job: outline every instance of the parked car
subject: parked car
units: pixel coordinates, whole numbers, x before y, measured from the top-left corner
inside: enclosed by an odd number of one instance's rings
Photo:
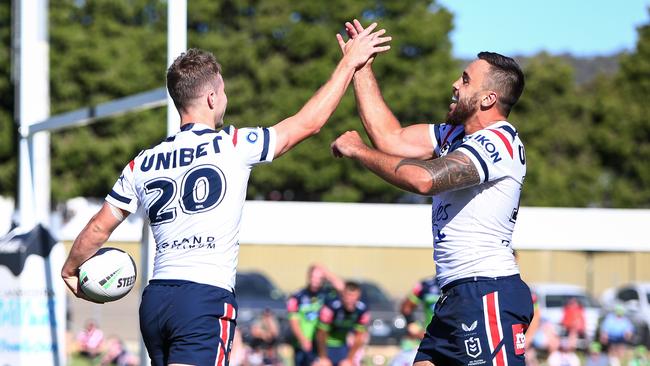
[[[618,287],[606,290],[601,297],[601,302],[606,311],[612,311],[618,305],[623,305],[626,310],[626,316],[635,324],[635,334],[633,340],[634,344],[642,344],[650,347],[650,282],[635,282]]]
[[[359,281],[362,292],[362,296],[361,300],[368,305],[371,315],[371,320],[368,331],[370,335],[370,344],[382,345],[391,344],[399,344],[399,342],[406,332],[406,322],[402,315],[397,311],[396,304],[386,294],[383,289],[373,282],[367,281]]]
[[[245,272],[239,271],[236,276],[236,284],[235,288],[236,300],[238,304],[237,327],[241,332],[245,342],[250,342],[251,338],[250,330],[253,323],[267,309],[271,311],[276,317],[280,325],[280,341],[286,340],[289,333],[289,328],[286,307],[286,298],[282,291],[278,289],[272,281],[262,273],[256,272]]]
[[[564,330],[561,324],[564,312],[564,306],[571,298],[575,298],[583,307],[585,311],[586,331],[586,339],[580,339],[578,344],[579,348],[586,348],[589,341],[595,339],[597,329],[601,310],[597,302],[591,298],[583,287],[569,284],[555,283],[540,283],[531,285],[531,289],[537,294],[542,319],[549,321],[556,326],[556,330],[559,335],[564,335]]]

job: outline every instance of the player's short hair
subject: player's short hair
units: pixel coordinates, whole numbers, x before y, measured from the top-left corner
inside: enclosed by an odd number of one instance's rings
[[[361,288],[359,283],[354,281],[346,281],[344,287],[345,290],[352,291],[361,291]]]
[[[221,67],[212,53],[201,49],[191,48],[175,59],[168,69],[167,74],[167,88],[172,99],[177,109],[184,110],[187,108],[191,101],[201,96],[207,83],[215,83],[217,75],[221,73]]]
[[[512,108],[516,103],[520,97],[523,91],[525,83],[524,75],[521,69],[515,60],[509,57],[493,52],[480,52],[476,57],[489,63],[491,67],[487,80],[488,84],[487,87],[495,91],[499,94],[497,101],[497,107],[502,114],[508,116]]]

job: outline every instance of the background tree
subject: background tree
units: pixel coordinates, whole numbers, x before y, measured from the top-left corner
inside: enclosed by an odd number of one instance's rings
[[[17,157],[16,138],[17,130],[14,125],[13,117],[14,103],[14,86],[11,79],[11,49],[8,47],[0,47],[0,54],[0,100],[0,195],[16,196],[17,172]],[[0,2],[0,41],[5,45],[11,45],[11,2]]]
[[[522,205],[541,206],[574,206],[583,207],[595,204],[592,200],[599,195],[600,188],[597,182],[599,167],[599,160],[589,142],[590,121],[587,117],[586,102],[590,97],[576,88],[572,67],[561,59],[543,53],[528,61],[525,68],[526,84],[524,92],[509,119],[517,127],[526,149],[527,173],[522,198]]]
[[[455,68],[447,35],[451,28],[451,14],[441,9],[429,6],[429,1],[411,0],[399,3],[370,1],[303,2],[296,4],[283,0],[269,1],[193,1],[188,4],[189,46],[213,50],[223,67],[229,98],[226,123],[241,126],[257,125],[268,126],[294,114],[327,79],[341,56],[335,37],[345,21],[359,16],[365,24],[378,19],[396,38],[392,54],[376,62],[376,70],[383,83],[402,86],[388,89],[387,96],[399,117],[412,122],[430,119],[446,110],[451,72]],[[53,0],[50,5],[51,41],[52,114],[62,112],[164,85],[165,39],[165,5],[157,1],[89,1]],[[350,162],[332,160],[328,145],[342,131],[361,128],[353,98],[350,92],[329,123],[318,136],[307,141],[271,166],[256,169],[251,179],[249,196],[267,198],[281,197],[300,200],[389,201],[403,194]],[[121,169],[138,151],[160,141],[165,131],[164,110],[157,110],[115,118],[108,122],[54,134],[52,155],[53,193],[55,202],[78,195],[103,196]]]
[[[388,1],[382,0],[291,2],[287,0],[194,0],[188,3],[189,46],[212,50],[223,67],[229,101],[225,123],[237,126],[269,126],[295,113],[328,77],[341,56],[334,34],[344,31],[342,23],[356,17],[366,24],[376,20],[393,36],[392,51],[377,58],[373,67],[388,103],[402,123],[441,122],[447,112],[452,84],[467,61],[452,59],[449,33],[454,25],[452,15],[434,2],[421,0]],[[614,207],[650,207],[650,119],[650,25],[641,26],[636,50],[621,56],[617,73],[604,73],[590,82],[583,69],[575,71],[575,65],[587,65],[590,70],[613,70],[611,62],[601,68],[596,59],[585,62],[567,57],[542,54],[523,60],[527,83],[523,97],[511,116],[527,148],[528,172],[521,204],[539,206]],[[49,0],[50,45],[51,111],[55,114],[164,86],[166,55],[166,1],[157,0]],[[249,188],[249,198],[372,202],[426,201],[392,187],[350,160],[333,160],[328,145],[344,130],[362,130],[351,90],[321,133],[272,164],[254,170]],[[160,141],[167,131],[164,108],[114,118],[86,127],[52,133],[52,181],[53,203],[77,196],[104,197],[124,165],[140,151]],[[16,195],[16,137],[10,48],[0,49],[0,181],[0,195]],[[0,39],[10,45],[11,7],[7,1],[0,3]]]
[[[386,97],[400,119],[410,122],[439,118],[446,107],[450,92],[449,84],[455,64],[451,57],[448,34],[451,29],[451,15],[444,10],[429,6],[430,1],[412,0],[399,2],[385,1],[363,1],[293,2],[286,0],[270,1],[220,1],[217,6],[210,2],[192,2],[189,7],[190,45],[214,50],[223,67],[229,98],[226,122],[237,126],[252,125],[268,126],[294,114],[327,79],[341,56],[335,37],[336,32],[344,32],[343,23],[357,16],[365,25],[376,19],[394,38],[393,51],[378,58],[374,65],[379,79],[386,85]],[[318,135],[308,140],[270,166],[258,168],[253,173],[248,197],[281,197],[302,200],[372,201],[390,201],[403,194],[352,162],[332,159],[329,144],[343,131],[361,128],[353,97],[350,91],[331,119]]]
[[[645,24],[638,29],[638,39],[635,52],[621,56],[619,72],[611,79],[602,79],[594,86],[590,118],[593,123],[591,134],[591,144],[596,150],[603,166],[603,171],[600,177],[604,190],[600,200],[603,206],[622,207],[650,207],[650,133],[650,24]]]
[[[51,113],[56,114],[163,86],[166,60],[166,6],[162,2],[142,0],[93,1],[51,0],[49,8],[50,42]],[[164,108],[110,119],[85,127],[71,129],[51,134],[52,150],[51,158],[53,202],[77,196],[104,197],[125,165],[141,150],[162,139],[166,132],[166,120]]]

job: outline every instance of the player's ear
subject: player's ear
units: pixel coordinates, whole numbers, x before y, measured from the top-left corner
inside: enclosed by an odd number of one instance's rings
[[[207,102],[210,109],[214,109],[215,107],[216,93],[213,91],[212,91],[208,93],[207,98]]]
[[[493,106],[497,101],[498,97],[496,93],[492,91],[487,91],[487,93],[482,96],[481,99],[481,107],[485,109],[487,109]]]

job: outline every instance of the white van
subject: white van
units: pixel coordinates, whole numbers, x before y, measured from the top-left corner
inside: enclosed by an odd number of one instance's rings
[[[557,335],[564,336],[564,330],[561,325],[564,305],[572,298],[576,298],[579,303],[584,307],[585,311],[586,331],[587,341],[593,340],[597,335],[597,330],[600,313],[600,306],[589,296],[584,288],[576,285],[559,283],[538,283],[530,285],[531,289],[537,296],[539,305],[541,312],[541,318],[550,322],[556,326]]]

